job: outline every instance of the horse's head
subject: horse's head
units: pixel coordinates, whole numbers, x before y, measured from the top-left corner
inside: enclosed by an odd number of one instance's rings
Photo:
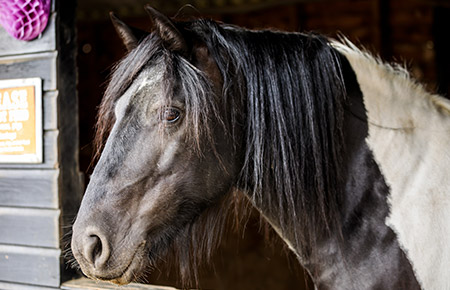
[[[73,228],[72,251],[83,272],[88,276],[121,284],[129,282],[139,276],[150,263],[155,260],[182,230],[191,225],[203,211],[229,192],[236,181],[239,166],[234,153],[236,146],[224,131],[226,127],[220,117],[226,109],[220,102],[221,83],[220,75],[205,46],[186,38],[171,20],[152,9],[148,8],[156,28],[154,32],[145,36],[139,45],[136,41],[140,37],[124,24],[113,17],[116,28],[130,51],[128,55],[118,66],[113,76],[100,110],[99,132],[108,131],[108,136],[99,160],[92,175]],[[108,122],[112,124],[110,130],[104,129]]]

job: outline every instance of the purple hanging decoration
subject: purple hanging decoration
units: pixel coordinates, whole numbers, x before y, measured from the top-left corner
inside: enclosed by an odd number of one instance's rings
[[[51,0],[0,0],[0,23],[10,35],[20,40],[31,40],[39,36],[46,27],[49,17]]]

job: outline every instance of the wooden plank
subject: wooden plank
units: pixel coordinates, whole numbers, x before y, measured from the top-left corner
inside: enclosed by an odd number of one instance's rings
[[[2,282],[0,280],[0,289],[5,290],[52,290],[59,289],[61,288],[49,287],[35,286],[23,284],[14,283]]]
[[[61,251],[58,249],[50,249],[18,246],[0,245],[0,281],[22,283],[42,286],[59,287],[60,283],[60,257]]]
[[[43,53],[29,54],[25,55],[0,57],[0,79],[10,79],[21,78],[40,77],[43,81],[43,90],[56,90],[57,79],[56,76],[56,68],[57,52],[45,52]]]
[[[58,91],[49,91],[44,93],[43,98],[43,129],[46,130],[56,130],[58,129],[57,118],[57,101]]]
[[[58,166],[58,146],[57,148],[58,136],[59,132],[56,130],[53,130],[49,131],[44,131],[43,137],[44,139],[44,143],[43,141],[44,147],[44,163],[35,165],[31,164],[27,164],[27,166],[27,167],[32,168],[37,168],[41,167],[46,168],[57,168]],[[25,168],[26,166],[22,165],[23,166],[16,166]]]
[[[0,244],[9,244],[30,246],[56,248],[59,248],[59,219],[60,211],[58,210],[19,208],[0,207],[0,233],[4,233],[0,237]]]
[[[44,139],[43,145],[44,147],[44,162],[39,164],[16,164],[0,163],[0,169],[6,168],[17,169],[27,168],[32,169],[54,169],[58,168],[58,149],[57,145],[58,139],[58,130],[51,130],[49,131],[44,131],[43,137]]]
[[[77,11],[77,1],[67,1],[59,0],[57,26],[64,29],[58,29],[57,43],[58,51],[58,83],[58,129],[61,133],[58,137],[59,161],[60,176],[59,181],[59,198],[61,210],[61,234],[64,238],[69,232],[81,202],[84,186],[79,169],[79,132],[78,109],[77,82],[76,64],[77,48],[75,13]],[[65,267],[62,272],[61,280],[65,280],[72,279],[76,274],[74,269]]]
[[[5,206],[24,207],[41,208],[58,209],[59,205],[58,198],[58,186],[59,170],[0,170],[0,205]]]
[[[165,286],[150,285],[134,283],[131,283],[127,285],[120,286],[116,286],[112,284],[107,282],[95,281],[90,279],[84,278],[72,280],[66,282],[61,285],[61,289],[70,290],[79,290],[83,289],[87,290],[92,289],[92,290],[97,289],[115,289],[132,290],[130,289],[137,290],[176,290],[176,288]]]
[[[55,49],[55,25],[56,13],[53,13],[49,19],[48,24],[46,28],[43,32],[41,36],[31,41],[26,41],[18,40],[8,34],[4,28],[0,26],[0,56],[15,55],[29,53],[39,52],[50,51]]]

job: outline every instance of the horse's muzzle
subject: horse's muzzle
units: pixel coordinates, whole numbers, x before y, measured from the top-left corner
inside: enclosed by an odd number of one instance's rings
[[[116,248],[121,252],[113,252],[114,248],[106,234],[98,228],[90,226],[86,228],[79,227],[76,222],[73,227],[72,246],[72,251],[75,258],[78,262],[84,274],[93,279],[108,281],[118,284],[126,284],[132,282],[133,277],[139,276],[137,274],[143,266],[143,258],[145,255],[145,240],[136,246],[130,245],[122,241],[121,246]]]

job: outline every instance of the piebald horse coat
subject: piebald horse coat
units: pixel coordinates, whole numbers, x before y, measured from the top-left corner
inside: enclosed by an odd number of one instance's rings
[[[390,189],[388,200],[390,213],[385,223],[396,233],[401,246],[411,263],[419,282],[424,289],[450,289],[450,155],[449,151],[450,139],[450,101],[439,96],[430,94],[419,84],[413,81],[407,72],[400,68],[387,65],[355,47],[350,42],[342,43],[332,43],[349,61],[355,73],[362,92],[368,120],[369,132],[366,141],[371,149],[385,179]]]

